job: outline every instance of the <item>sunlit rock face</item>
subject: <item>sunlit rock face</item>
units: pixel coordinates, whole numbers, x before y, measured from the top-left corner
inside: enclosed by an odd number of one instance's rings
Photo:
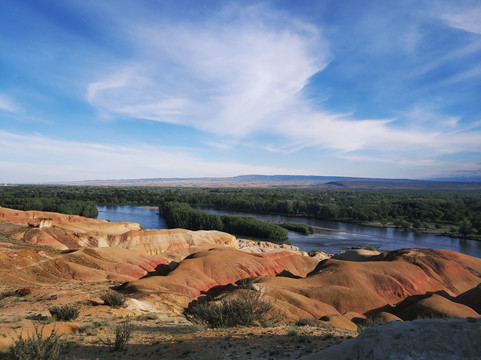
[[[286,322],[306,318],[321,320],[327,324],[352,330],[365,319],[377,316],[387,321],[410,320],[420,317],[478,317],[480,312],[481,259],[447,250],[419,249],[403,249],[381,253],[361,250],[313,258],[293,247],[235,239],[232,235],[217,231],[192,231],[181,229],[159,230],[140,230],[140,225],[133,223],[115,223],[76,216],[34,211],[22,211],[0,208],[0,230],[12,235],[13,241],[6,238],[0,242],[0,280],[13,286],[49,284],[68,281],[92,282],[113,281],[123,282],[122,288],[129,291],[132,297],[153,308],[167,304],[180,312],[191,302],[203,297],[222,299],[234,298],[247,291],[259,292],[266,301],[270,301]]]
[[[194,253],[180,262],[177,268],[165,275],[151,277],[128,283],[125,287],[138,294],[154,294],[172,293],[193,299],[203,294],[234,298],[244,291],[239,280],[248,279],[250,291],[260,291],[283,315],[283,319],[290,321],[303,318],[319,319],[331,325],[352,329],[363,319],[378,315],[387,322],[397,319],[409,320],[418,317],[477,317],[475,294],[481,281],[481,259],[446,250],[418,249],[405,249],[378,254],[370,254],[370,261],[361,261],[356,257],[353,261],[330,259],[321,261],[293,253],[285,252],[266,254],[245,253],[234,249],[215,249]]]
[[[169,290],[186,296],[195,297],[208,292],[214,288],[230,284],[242,279],[247,279],[258,276],[274,277],[280,275],[284,275],[301,277],[306,275],[316,267],[318,261],[314,259],[289,252],[282,252],[267,254],[253,254],[230,248],[212,248],[208,250],[196,252],[186,258],[171,272],[165,276],[154,276],[130,283],[126,287],[132,290],[149,292]]]
[[[38,211],[23,211],[4,208],[0,208],[0,229],[9,230],[14,238],[32,244],[43,245],[62,250],[83,247],[118,247],[128,249],[134,249],[151,255],[183,250],[193,246],[208,245],[224,245],[236,248],[238,247],[236,239],[233,235],[218,231],[192,231],[181,229],[157,230],[140,230],[140,225],[136,223],[125,222],[113,223],[107,221],[87,218],[80,216]]]

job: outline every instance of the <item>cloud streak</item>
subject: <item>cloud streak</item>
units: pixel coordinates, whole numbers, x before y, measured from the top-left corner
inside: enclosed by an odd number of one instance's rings
[[[259,14],[260,9],[243,10],[243,16],[235,16],[230,23],[221,22],[211,23],[209,18],[204,24],[173,26],[146,26],[135,29],[132,41],[140,48],[139,55],[143,58],[127,64],[118,72],[90,84],[86,95],[92,105],[120,116],[146,119],[190,126],[205,131],[226,136],[245,136],[257,131],[266,131],[276,123],[279,117],[287,108],[297,108],[300,94],[312,75],[322,70],[328,64],[329,52],[319,30],[313,26],[293,21],[280,15],[275,20],[273,15],[267,20]]]
[[[449,8],[449,10],[443,13],[440,18],[446,22],[449,26],[466,31],[478,34],[481,34],[481,5],[475,6],[476,7],[463,8],[462,6],[456,5],[456,7],[453,6]]]
[[[305,93],[305,88],[312,76],[324,69],[331,59],[329,46],[320,29],[310,24],[293,20],[272,12],[267,18],[259,7],[240,9],[242,15],[229,13],[219,22],[209,20],[201,24],[161,26],[147,24],[140,27],[130,23],[134,36],[129,40],[138,47],[140,59],[117,65],[121,70],[90,84],[86,96],[93,106],[114,116],[144,119],[188,126],[213,134],[241,139],[254,134],[275,134],[284,144],[271,146],[271,150],[294,152],[307,147],[327,148],[343,152],[374,149],[389,151],[398,151],[413,147],[436,154],[452,151],[473,150],[481,140],[481,136],[473,134],[463,135],[451,133],[459,120],[452,116],[443,123],[431,124],[425,129],[421,124],[427,121],[418,117],[416,124],[407,118],[376,119],[357,119],[351,114],[340,114],[313,107]],[[413,127],[400,129],[395,126],[401,121],[407,121]]]
[[[202,157],[196,149],[181,149],[169,147],[159,147],[142,144],[134,144],[130,146],[112,145],[53,139],[42,135],[24,135],[0,131],[0,146],[3,155],[0,164],[2,171],[1,182],[24,183],[35,181],[69,181],[87,179],[153,178],[164,177],[214,177],[233,176],[252,172],[266,174],[306,174],[303,170],[279,167],[259,166],[237,162],[227,162],[211,160]]]
[[[0,111],[5,123],[3,141],[11,149],[3,160],[1,173],[15,173],[13,165],[29,164],[44,177],[65,179],[75,173],[71,179],[90,178],[232,175],[246,173],[304,173],[355,176],[424,176],[420,172],[455,169],[479,156],[481,139],[479,96],[481,41],[478,17],[481,7],[470,1],[463,0],[455,7],[447,1],[434,3],[427,1],[371,5],[348,0],[342,8],[334,3],[301,5],[296,2],[269,2],[252,6],[242,2],[188,2],[182,3],[140,1],[134,3],[128,1],[113,5],[109,2],[73,1],[61,7],[46,3],[30,6],[17,2],[2,5],[8,11],[21,14],[10,24],[13,36],[0,45],[1,76]],[[23,150],[17,143],[27,143],[28,152]]]
[[[21,108],[14,102],[8,97],[4,95],[0,94],[0,110],[16,113],[21,111]]]

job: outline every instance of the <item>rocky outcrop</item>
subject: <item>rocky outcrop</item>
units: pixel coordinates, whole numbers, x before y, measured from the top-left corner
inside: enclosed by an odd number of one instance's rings
[[[343,251],[333,255],[332,258],[337,260],[356,261],[368,261],[373,260],[374,257],[380,254],[380,252],[372,250],[362,249],[350,249],[352,250]]]
[[[163,230],[154,230],[130,231],[121,235],[114,236],[110,236],[105,240],[109,246],[138,250],[148,254],[158,254],[179,252],[192,247],[208,245],[225,245],[233,248],[237,248],[237,242],[234,236],[223,232],[211,230],[212,231],[192,231],[181,229],[167,229]]]
[[[405,320],[413,320],[421,318],[438,318],[461,317],[476,317],[480,315],[473,309],[465,305],[454,302],[442,296],[436,294],[432,294],[397,312],[397,316]]]
[[[169,253],[177,253],[190,254],[184,250],[191,247],[207,245],[223,245],[238,248],[235,236],[219,231],[191,231],[182,229],[156,230],[140,230],[140,224],[127,222],[119,223],[112,223],[102,220],[91,219],[79,216],[35,211],[24,211],[0,208],[0,230],[9,231],[13,238],[32,244],[45,245],[59,250],[74,249],[85,247],[116,247],[140,251],[150,255]],[[178,256],[172,256],[179,260]]]
[[[374,261],[355,262],[330,259],[321,262],[307,277],[299,279],[267,278],[255,279],[258,286],[264,287],[276,295],[282,293],[290,292],[295,296],[303,296],[309,299],[322,302],[331,305],[341,314],[347,311],[352,311],[364,314],[372,315],[385,309],[392,308],[408,297],[413,295],[442,292],[448,297],[454,297],[470,289],[481,282],[481,259],[476,258],[445,250],[418,249],[414,250],[405,249],[385,253],[376,257]],[[320,315],[311,309],[301,308],[305,312],[309,312],[316,316]]]
[[[237,241],[239,249],[246,252],[255,253],[272,253],[279,252],[288,251],[299,254],[299,255],[308,256],[307,252],[300,251],[298,247],[292,245],[284,244],[278,244],[270,242],[264,241],[258,241],[242,239],[238,239]]]
[[[455,318],[451,319],[421,320],[406,322],[393,321],[388,324],[376,326],[365,331],[357,337],[337,345],[313,354],[305,359],[314,360],[320,359],[325,360],[356,360],[360,359],[383,360],[429,359],[452,360],[462,359],[473,360],[481,358],[481,318],[460,319]]]
[[[427,309],[426,316],[479,316],[475,310],[454,302],[455,297],[472,289],[481,282],[481,259],[445,250],[415,249],[404,249],[376,255],[369,261],[351,261],[330,259],[322,261],[310,272],[305,276],[298,274],[281,273],[276,276],[259,274],[250,280],[250,287],[263,293],[283,315],[284,319],[291,320],[303,318],[320,319],[326,316],[349,328],[353,328],[355,324],[345,322],[344,318],[352,322],[348,313],[360,314],[359,319],[366,316],[371,317],[384,311],[392,316],[384,315],[383,317],[410,319],[414,318],[407,312],[402,312],[407,306],[423,300],[415,307]],[[195,274],[195,278],[202,279],[206,272],[213,272],[201,266],[192,268],[187,260],[179,265],[183,270],[169,280],[170,275],[162,279],[145,279],[153,282],[148,285],[142,279],[134,284],[146,284],[144,289],[153,288],[153,283],[162,284],[163,291],[174,288],[175,284],[192,281],[189,274]],[[202,281],[206,286],[201,290],[207,292],[206,288],[225,282]],[[226,296],[235,297],[238,290],[231,288]],[[252,266],[242,257],[237,258],[245,267]],[[203,254],[204,261],[209,262],[209,254]],[[184,291],[192,296],[198,292]],[[214,258],[216,262],[222,260]]]
[[[479,285],[457,296],[455,300],[457,302],[465,305],[468,306],[477,312],[481,314],[481,282]]]
[[[10,283],[14,286],[39,285],[47,283],[51,284],[61,281],[77,280],[82,281],[91,281],[95,282],[108,280],[125,282],[135,280],[155,271],[160,266],[169,266],[169,261],[162,256],[145,254],[137,251],[118,248],[86,248],[67,253],[61,253],[29,248],[17,249],[4,249],[0,253],[0,262],[3,266],[0,270],[0,278],[3,284]]]
[[[136,230],[140,229],[140,225],[136,223],[124,222],[120,223],[111,223],[105,220],[92,219],[76,215],[68,215],[59,213],[38,211],[24,211],[0,207],[0,222],[12,223],[28,227],[47,228],[54,226],[60,227],[69,230],[73,231],[77,230],[81,232],[87,231],[95,229],[112,234],[120,233],[131,230]]]
[[[446,250],[418,249],[404,249],[382,253],[358,249],[316,259],[292,246],[237,239],[232,235],[216,231],[190,231],[181,229],[161,230],[137,230],[138,224],[124,223],[111,223],[74,216],[36,212],[24,212],[2,208],[0,212],[0,229],[10,232],[17,241],[0,243],[0,279],[5,283],[41,284],[67,280],[94,281],[111,280],[125,282],[123,288],[132,292],[136,300],[143,304],[170,304],[178,309],[204,295],[217,299],[235,297],[247,289],[262,293],[275,307],[286,321],[308,318],[319,320],[331,325],[354,329],[357,322],[374,317],[387,321],[399,319],[409,320],[419,317],[476,317],[480,314],[481,259]],[[52,250],[36,246],[18,246],[19,242],[49,246]]]
[[[274,277],[280,275],[296,277],[306,276],[317,265],[317,260],[289,252],[284,252],[268,254],[252,254],[230,248],[213,248],[206,251],[201,251],[193,254],[184,259],[176,268],[165,276],[154,276],[126,284],[127,289],[138,292],[162,292],[169,291],[185,295],[194,298],[203,293],[211,292],[218,288],[242,279],[246,279],[258,276]]]

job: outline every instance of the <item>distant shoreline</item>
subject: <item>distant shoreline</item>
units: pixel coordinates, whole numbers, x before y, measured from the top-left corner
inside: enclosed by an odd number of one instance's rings
[[[454,239],[467,240],[481,241],[481,237],[468,236],[465,238],[461,236],[454,234],[449,233],[446,229],[420,229],[416,230],[410,229],[405,231],[417,233],[429,234],[437,236],[442,236],[449,237]],[[384,225],[379,222],[361,222],[358,224],[365,226],[370,226],[380,228],[391,228],[399,230],[402,230],[402,228],[394,226],[393,224],[384,224]]]
[[[481,237],[477,237],[469,236],[465,238],[451,234],[444,229],[432,229],[424,230],[426,229],[414,230],[404,230],[407,231],[416,233],[417,232],[421,233],[434,235],[439,236],[445,236],[450,237],[455,239],[481,241]],[[401,229],[391,224],[383,224],[379,222],[354,222],[347,220],[341,220],[344,222],[362,225],[363,226],[368,226],[380,228],[393,228],[399,230]],[[316,226],[311,226],[319,231],[350,232],[341,230]],[[149,206],[136,206],[136,208],[147,209],[158,209],[158,206]],[[330,220],[333,221],[340,222],[340,220]],[[282,214],[271,214],[274,215],[284,215]],[[276,223],[275,221],[270,223]]]

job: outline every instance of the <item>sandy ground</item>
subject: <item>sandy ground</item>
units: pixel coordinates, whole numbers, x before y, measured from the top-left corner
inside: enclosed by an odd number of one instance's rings
[[[103,304],[99,297],[118,283],[93,283],[72,282],[54,287],[50,286],[30,288],[31,293],[24,296],[7,296],[0,300],[0,351],[6,352],[13,338],[17,338],[22,330],[54,324],[59,333],[65,329],[74,331],[62,336],[65,347],[59,359],[251,359],[298,359],[356,336],[355,332],[328,327],[324,325],[300,326],[293,324],[285,324],[268,327],[248,327],[221,329],[210,329],[187,321],[183,315],[175,311],[151,312],[143,311],[129,307],[113,308]],[[127,320],[134,326],[126,351],[112,352],[106,343],[115,339],[115,328]],[[47,308],[61,304],[80,304],[80,316],[71,322],[54,322]],[[0,294],[11,290],[11,288],[0,288]]]

